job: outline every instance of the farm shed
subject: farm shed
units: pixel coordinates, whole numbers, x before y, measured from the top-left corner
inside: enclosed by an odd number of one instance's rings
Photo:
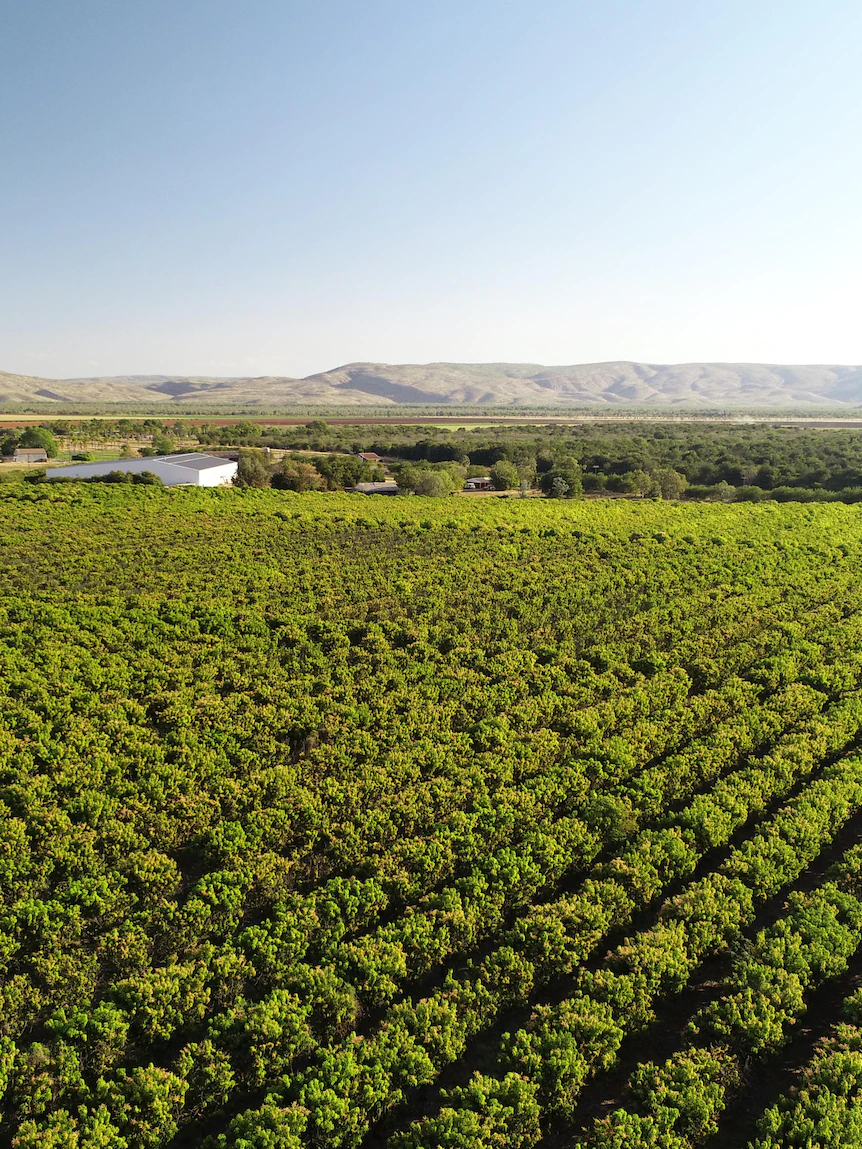
[[[21,462],[31,464],[46,462],[48,461],[47,451],[43,448],[16,448],[11,459],[15,462]]]
[[[401,492],[396,482],[367,482],[357,484],[353,487],[354,492],[365,494],[390,495],[397,495]]]
[[[146,471],[157,475],[166,486],[187,485],[210,487],[229,485],[237,474],[237,462],[200,453],[188,453],[175,455],[128,459],[122,459],[52,468],[46,471],[48,479],[82,479],[97,478],[113,471],[118,471],[134,474]]]

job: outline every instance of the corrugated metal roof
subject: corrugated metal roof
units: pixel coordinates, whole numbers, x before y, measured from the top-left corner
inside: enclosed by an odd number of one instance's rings
[[[367,482],[356,484],[353,489],[355,492],[367,494],[396,494],[400,491],[396,482]]]
[[[202,453],[187,453],[175,455],[152,457],[149,462],[155,461],[166,462],[172,465],[179,466],[198,471],[207,469],[211,467],[224,466],[228,464],[230,460]]]
[[[198,472],[216,467],[223,467],[231,465],[229,460],[204,454],[185,453],[177,455],[108,460],[98,462],[79,464],[70,467],[52,468],[58,473],[79,472],[86,468],[88,474],[92,475],[118,470],[133,472],[152,470],[154,466],[165,465]]]
[[[178,455],[111,460],[52,468],[46,471],[47,478],[91,478],[114,471],[130,473],[153,472],[165,480],[171,478],[174,483],[193,482],[192,474],[218,468],[228,468],[236,466],[227,459],[201,454],[187,453]]]

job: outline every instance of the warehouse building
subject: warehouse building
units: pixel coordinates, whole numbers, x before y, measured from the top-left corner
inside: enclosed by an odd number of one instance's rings
[[[158,476],[166,486],[189,485],[212,487],[229,485],[237,475],[237,461],[199,453],[172,455],[130,459],[122,459],[51,468],[46,471],[47,479],[87,479],[96,478],[118,471],[133,474],[147,471]]]

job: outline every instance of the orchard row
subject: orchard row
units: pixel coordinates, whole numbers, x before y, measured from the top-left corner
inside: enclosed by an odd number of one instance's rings
[[[268,491],[194,491],[68,485],[0,490],[0,903],[0,1132],[13,1146],[146,1147],[210,1144],[230,1149],[473,1146],[696,1144],[724,1130],[749,1073],[794,1036],[812,993],[853,973],[862,917],[855,840],[862,816],[862,521],[853,507],[406,501]],[[763,1116],[765,1136],[801,1120],[796,1093]],[[827,1069],[811,1071],[811,1106],[828,1091]],[[840,1043],[855,1014],[826,1017]],[[659,1031],[664,1057],[641,1056]]]

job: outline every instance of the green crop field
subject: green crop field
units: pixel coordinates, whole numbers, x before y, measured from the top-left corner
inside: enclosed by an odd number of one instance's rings
[[[595,1149],[860,1145],[862,1134],[862,508],[837,504],[383,498],[289,491],[10,484],[0,487],[0,1142],[21,1149],[301,1149]]]

